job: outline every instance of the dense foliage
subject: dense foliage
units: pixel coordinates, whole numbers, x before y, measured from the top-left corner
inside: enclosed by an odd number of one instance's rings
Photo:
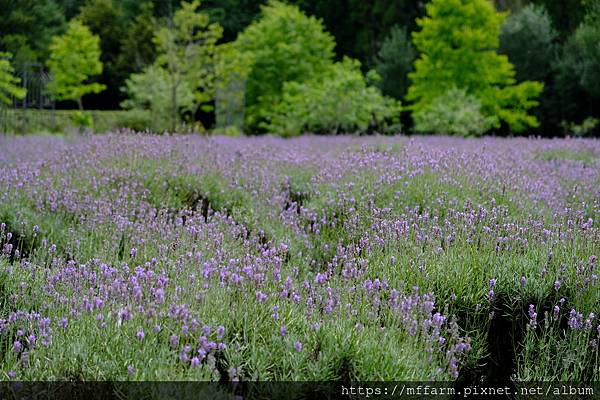
[[[469,136],[478,136],[483,134],[492,126],[494,122],[492,118],[484,116],[481,111],[481,102],[475,97],[466,93],[464,90],[454,88],[449,90],[445,93],[437,97],[426,107],[417,111],[414,113],[415,131],[421,133],[432,133],[452,135]]]
[[[105,89],[105,85],[89,80],[102,72],[103,65],[100,59],[100,53],[99,38],[91,33],[89,29],[78,20],[69,21],[68,30],[63,35],[54,37],[50,47],[50,57],[48,61],[49,70],[53,75],[53,80],[48,87],[58,100],[73,100],[77,102],[79,109],[83,109],[82,96],[88,93],[98,93]]]
[[[63,33],[66,28],[65,18],[59,5],[53,0],[0,0],[0,51],[13,53],[15,65],[20,66],[28,62],[43,62],[49,57],[49,46],[53,36]]]
[[[333,64],[321,75],[305,82],[284,82],[281,101],[269,112],[269,123],[267,127],[267,131],[285,136],[295,136],[307,131],[312,132],[332,132],[336,133],[358,131],[364,131],[371,126],[379,128],[385,128],[387,122],[394,123],[395,132],[400,132],[400,127],[397,120],[400,112],[400,106],[398,102],[392,99],[386,99],[375,87],[370,86],[360,70],[360,65],[356,60],[344,59],[344,61]],[[371,73],[369,77],[378,78]]]
[[[409,75],[412,82],[406,98],[414,103],[409,107],[416,113],[429,107],[434,99],[456,86],[479,100],[482,106],[482,113],[492,121],[492,126],[499,128],[501,122],[507,123],[512,130],[519,132],[531,126],[535,127],[538,123],[535,118],[527,113],[527,109],[537,104],[534,99],[542,91],[542,83],[527,81],[515,84],[514,69],[505,55],[500,55],[495,51],[498,47],[500,30],[504,15],[495,11],[491,3],[486,0],[475,0],[466,2],[462,0],[433,0],[427,4],[427,16],[416,21],[421,29],[413,34],[414,43],[420,54],[415,63],[415,71]]]
[[[252,24],[241,33],[236,40],[236,47],[240,52],[252,54],[253,64],[247,76],[245,93],[246,119],[249,126],[256,126],[267,118],[272,106],[280,101],[285,82],[302,82],[315,78],[324,73],[333,60],[334,38],[325,31],[321,21],[303,14],[298,8],[273,0],[266,6],[262,7],[261,18]]]
[[[419,24],[434,1],[340,0],[290,0],[281,5],[279,17],[271,18],[272,28],[276,26],[275,20],[283,16],[290,19],[283,27],[257,32],[257,24],[269,24],[261,8],[274,9],[280,6],[267,0],[205,0],[193,11],[208,18],[210,26],[222,26],[222,34],[215,35],[216,45],[245,42],[245,47],[262,56],[255,60],[260,67],[269,54],[289,57],[288,65],[275,57],[276,68],[250,68],[248,75],[235,80],[209,72],[194,92],[195,100],[191,107],[169,106],[172,111],[163,125],[172,127],[175,120],[194,122],[199,129],[214,127],[226,128],[221,124],[234,121],[236,129],[252,133],[263,132],[269,116],[262,113],[280,101],[284,82],[315,81],[334,62],[349,57],[360,61],[363,74],[375,68],[381,77],[377,85],[385,95],[393,97],[408,105],[417,99],[405,96],[411,82],[407,74],[414,72],[417,53],[413,39],[424,28]],[[442,69],[450,82],[456,77],[449,65],[465,63],[467,69],[501,91],[479,90],[460,82],[454,82],[428,94],[425,104],[456,86],[479,98],[485,116],[496,119],[490,131],[496,134],[538,134],[550,136],[570,133],[569,126],[579,126],[599,118],[597,73],[597,15],[600,8],[598,0],[463,0],[453,13],[440,15],[449,28],[441,31],[440,43],[460,44],[452,42],[465,33],[465,24],[450,21],[463,6],[482,13],[478,21],[467,21],[477,26],[483,18],[488,35],[473,39],[492,46],[481,49],[508,56],[508,60],[514,67],[514,74],[503,58],[483,56],[480,68],[471,68],[468,57],[457,63],[447,58]],[[175,25],[174,18],[185,2],[178,0],[18,0],[0,0],[0,51],[13,53],[12,64],[20,75],[49,63],[51,39],[66,32],[68,21],[76,18],[100,38],[102,72],[92,80],[106,87],[100,93],[90,92],[82,96],[87,108],[113,110],[124,104],[129,92],[124,89],[129,78],[164,59],[164,51],[157,51],[156,34]],[[198,60],[193,69],[206,73],[220,62],[208,56],[206,62]],[[408,112],[402,114],[405,131],[411,132],[414,124]],[[306,52],[282,48],[281,43],[301,43]],[[219,80],[227,83],[220,100],[214,100]],[[73,108],[75,104],[58,97],[57,108]],[[239,55],[229,60],[249,60],[249,52],[238,48]],[[486,15],[493,5],[504,13],[491,18]],[[543,92],[531,85],[528,81],[544,83]],[[499,44],[487,41],[498,33],[500,28]],[[294,79],[278,74],[288,68]],[[180,74],[172,63],[171,76]],[[320,49],[324,49],[323,57],[313,56]],[[599,132],[585,129],[589,136]],[[452,57],[453,51],[439,55]],[[244,100],[240,101],[239,92],[244,92]],[[247,120],[245,127],[238,120]]]
[[[379,85],[383,93],[397,99],[401,99],[406,95],[410,82],[407,75],[414,70],[413,66],[417,55],[416,51],[410,40],[410,36],[406,28],[401,28],[398,26],[394,26],[390,34],[383,43],[377,57],[376,69],[381,77],[381,81]]]
[[[531,80],[546,82],[551,75],[555,60],[558,34],[553,27],[549,14],[542,6],[529,5],[519,12],[508,17],[502,26],[502,31],[500,37],[500,53],[506,54],[515,68],[517,81]]]
[[[14,75],[14,69],[11,64],[12,55],[9,53],[0,53],[0,106],[12,105],[12,98],[23,98],[26,94],[25,88],[19,87],[20,79]]]

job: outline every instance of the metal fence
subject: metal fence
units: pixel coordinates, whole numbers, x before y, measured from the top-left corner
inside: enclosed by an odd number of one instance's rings
[[[52,126],[56,126],[55,104],[53,98],[47,90],[47,85],[51,79],[47,71],[45,71],[41,63],[29,62],[24,64],[21,68],[17,70],[16,74],[20,79],[21,86],[26,89],[26,96],[22,99],[13,98],[12,107],[0,106],[0,131],[3,133],[23,133],[28,132],[37,127]]]

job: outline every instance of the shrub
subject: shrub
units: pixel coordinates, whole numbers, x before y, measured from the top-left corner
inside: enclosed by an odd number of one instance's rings
[[[415,131],[422,133],[430,133],[465,136],[478,136],[484,133],[493,125],[493,119],[484,116],[481,112],[481,102],[473,96],[469,95],[463,90],[454,88],[433,100],[429,106],[414,113]]]
[[[574,123],[570,123],[563,121],[561,125],[565,131],[575,136],[586,136],[591,134],[600,124],[600,119],[592,117],[587,117],[579,124]]]
[[[333,64],[322,76],[302,83],[298,82],[285,82],[283,89],[282,101],[272,109],[269,116],[269,122],[264,126],[268,131],[286,136],[295,136],[306,130],[313,131],[332,131],[336,133],[357,130],[364,131],[371,125],[384,126],[387,121],[397,122],[400,110],[399,103],[393,99],[385,98],[376,87],[370,86],[360,70],[360,65],[358,61],[346,58],[342,62]],[[368,78],[375,78],[374,73],[369,73]]]
[[[84,128],[93,128],[94,120],[93,122],[93,117],[89,114],[82,111],[76,111],[72,114],[71,121],[74,126]]]
[[[333,58],[334,38],[324,30],[322,22],[313,17],[308,17],[296,7],[271,0],[266,6],[262,7],[261,18],[252,24],[238,36],[235,45],[241,53],[252,53],[253,63],[246,82],[246,120],[249,125],[255,127],[263,120],[273,105],[280,101],[285,82],[304,82],[321,74],[331,65]]]

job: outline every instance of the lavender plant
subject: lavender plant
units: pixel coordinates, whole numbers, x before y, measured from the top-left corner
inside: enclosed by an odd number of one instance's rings
[[[460,380],[473,374],[485,377],[505,372],[514,380],[600,380],[598,357],[598,274],[600,189],[600,145],[594,140],[463,139],[444,137],[299,137],[295,139],[167,136],[122,133],[72,139],[42,137],[0,138],[0,298],[0,359],[2,379],[20,380],[73,379],[96,380]],[[493,367],[508,356],[514,365],[506,372]],[[499,340],[511,339],[505,354],[498,354]],[[557,156],[584,153],[586,158]]]

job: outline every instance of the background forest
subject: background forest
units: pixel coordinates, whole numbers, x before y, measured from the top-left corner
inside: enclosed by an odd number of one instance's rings
[[[293,0],[284,3],[242,0],[208,0],[186,4],[176,0],[0,0],[0,47],[3,76],[15,75],[11,93],[4,84],[4,104],[21,106],[26,95],[18,86],[23,86],[23,71],[40,64],[53,80],[45,87],[56,109],[105,110],[132,110],[114,114],[107,127],[124,126],[139,130],[174,130],[184,126],[199,131],[216,128],[228,134],[269,132],[290,136],[303,132],[332,133],[349,132],[479,134],[562,136],[597,134],[600,93],[600,6],[593,0],[479,1]],[[102,112],[61,112],[77,125],[92,125]]]

